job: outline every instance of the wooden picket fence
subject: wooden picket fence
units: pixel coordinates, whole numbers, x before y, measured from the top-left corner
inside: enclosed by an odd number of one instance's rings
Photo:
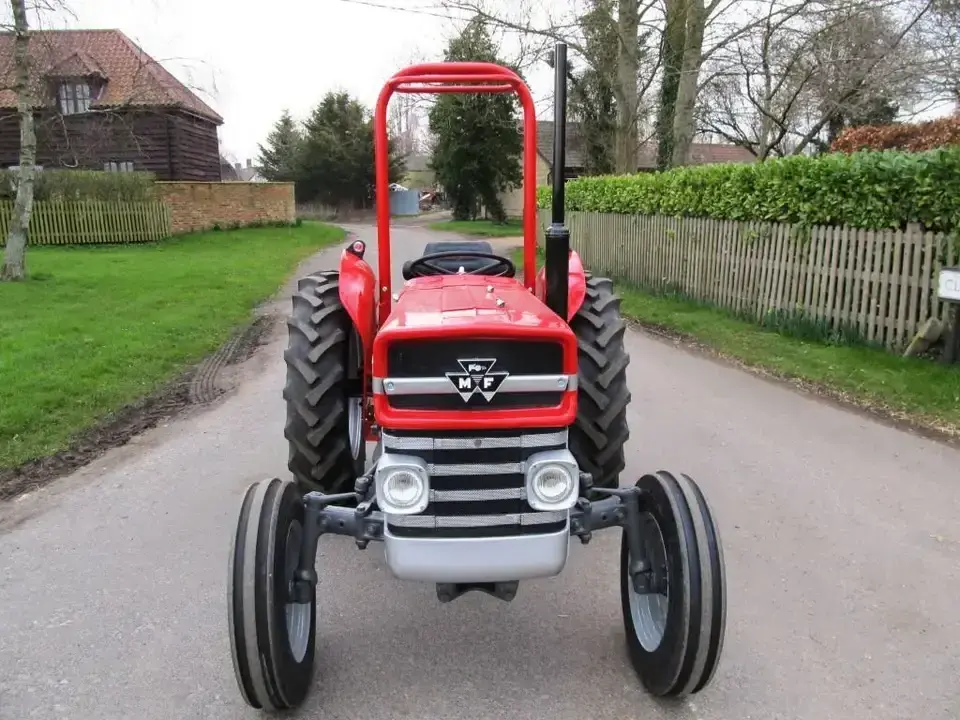
[[[170,208],[162,201],[108,201],[85,200],[81,201],[39,201],[34,203],[28,234],[28,245],[94,244],[111,243],[136,243],[157,241],[171,236],[171,221]],[[5,243],[13,210],[13,201],[0,201],[0,245]]]
[[[932,316],[947,321],[949,309],[937,296],[937,279],[940,267],[960,264],[960,243],[955,238],[917,228],[877,231],[831,226],[806,229],[787,224],[723,221],[708,219],[572,212],[566,215],[573,246],[589,269],[654,291],[671,292],[712,304],[758,320],[773,312],[797,313],[835,329],[850,329],[861,338],[899,352],[908,343],[920,324]],[[541,211],[541,226],[549,224],[549,211]]]

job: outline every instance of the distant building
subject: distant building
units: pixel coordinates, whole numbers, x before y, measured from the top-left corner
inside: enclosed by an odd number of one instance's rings
[[[166,180],[220,181],[222,173],[217,130],[224,119],[118,29],[38,31],[31,32],[30,55],[34,70],[38,166],[115,171],[147,170]],[[0,167],[18,166],[20,137],[16,92],[12,91],[14,35],[8,32],[0,36]]]
[[[247,158],[245,166],[240,163],[231,163],[225,158],[221,158],[222,174],[223,181],[247,182],[266,182],[266,180],[252,164],[252,160]]]

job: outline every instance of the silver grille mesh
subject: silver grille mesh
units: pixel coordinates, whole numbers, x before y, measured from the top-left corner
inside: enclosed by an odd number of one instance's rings
[[[384,430],[382,436],[384,452],[416,454],[426,460],[430,477],[439,480],[430,490],[429,505],[437,503],[462,503],[459,507],[441,510],[441,504],[418,515],[386,515],[388,526],[413,531],[464,531],[487,528],[493,533],[511,532],[508,526],[528,528],[527,533],[553,532],[547,525],[565,522],[568,512],[533,512],[527,504],[524,476],[527,464],[523,459],[541,448],[547,449],[567,446],[568,434],[565,429],[555,430],[532,429],[505,436],[440,437],[396,435]],[[471,487],[473,476],[482,477],[503,476],[496,484],[510,486],[493,488]],[[454,451],[453,462],[442,462],[443,451]],[[457,489],[443,487],[447,484],[461,485]],[[500,507],[491,507],[485,503],[500,503]],[[506,459],[514,460],[510,462],[497,462]]]
[[[430,489],[430,502],[462,502],[525,499],[526,495],[525,488],[500,488],[481,490],[440,490]]]
[[[517,474],[525,472],[525,462],[513,463],[437,464],[431,462],[428,466],[428,471],[431,477],[482,475]]]

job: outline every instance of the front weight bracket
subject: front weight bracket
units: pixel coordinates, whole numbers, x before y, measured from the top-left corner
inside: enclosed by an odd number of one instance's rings
[[[365,549],[371,540],[383,540],[383,514],[373,510],[375,500],[369,496],[370,478],[363,476],[357,480],[355,492],[328,495],[315,491],[303,495],[304,511],[304,535],[300,550],[298,567],[290,591],[291,599],[295,602],[309,602],[318,580],[315,566],[317,549],[320,537],[325,534],[352,536],[360,549]],[[357,503],[355,508],[343,507],[342,503]]]
[[[634,486],[626,488],[604,488],[592,487],[592,493],[606,497],[600,500],[591,501],[584,497],[580,498],[571,514],[571,534],[578,536],[585,545],[590,540],[594,531],[617,526],[621,526],[626,534],[631,560],[630,575],[635,590],[642,594],[653,592],[658,583],[651,575],[652,569],[645,559],[639,531],[640,515],[645,510],[644,505],[648,494],[640,488]]]

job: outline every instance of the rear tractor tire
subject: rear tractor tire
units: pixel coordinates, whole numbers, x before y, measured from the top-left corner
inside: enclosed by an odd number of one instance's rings
[[[571,327],[578,339],[579,384],[577,417],[569,432],[569,448],[581,469],[591,474],[594,487],[615,488],[619,486],[619,475],[625,467],[624,446],[630,434],[626,415],[631,396],[627,386],[626,369],[630,360],[624,346],[626,326],[620,314],[620,298],[614,294],[612,280],[587,275],[585,301],[571,321]]]
[[[362,360],[358,336],[339,296],[339,272],[332,271],[313,274],[300,280],[293,301],[292,315],[288,320],[288,346],[284,354],[286,366],[286,382],[283,393],[287,408],[287,419],[284,431],[289,446],[288,467],[302,493],[316,491],[331,494],[353,491],[355,480],[364,472],[366,445],[363,429],[362,385]]]

